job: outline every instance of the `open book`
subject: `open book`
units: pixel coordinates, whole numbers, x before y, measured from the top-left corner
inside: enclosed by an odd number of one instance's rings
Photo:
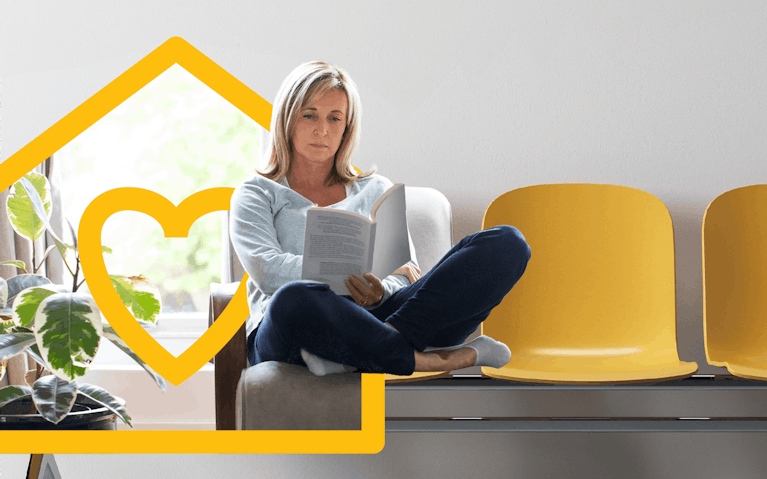
[[[302,278],[328,284],[333,291],[340,295],[351,295],[344,282],[352,273],[364,281],[363,274],[370,271],[381,280],[406,263],[411,260],[407,225],[405,189],[402,182],[394,185],[381,195],[372,206],[369,218],[354,212],[324,207],[313,207],[308,210],[304,247]]]

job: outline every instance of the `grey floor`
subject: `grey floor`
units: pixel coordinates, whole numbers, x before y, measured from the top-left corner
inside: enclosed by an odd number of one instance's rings
[[[435,434],[413,433],[389,433],[384,451],[375,455],[106,455],[55,455],[62,478],[145,478],[164,477],[209,478],[213,477],[380,478],[516,477],[525,478],[696,478],[767,478],[767,433],[451,433]],[[29,455],[1,455],[0,473],[2,477],[23,478]]]

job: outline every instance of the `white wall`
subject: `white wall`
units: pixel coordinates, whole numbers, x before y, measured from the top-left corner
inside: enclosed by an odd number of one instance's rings
[[[263,2],[229,1],[224,8],[205,1],[151,1],[111,2],[74,0],[67,2],[3,2],[0,8],[0,55],[2,159],[9,157],[168,38],[179,35],[271,102],[283,77],[300,62],[321,58],[347,68],[359,86],[364,106],[363,139],[356,164],[364,168],[374,165],[391,180],[440,189],[453,204],[456,240],[479,229],[484,208],[501,193],[525,185],[565,182],[613,183],[639,188],[658,196],[671,210],[676,235],[678,328],[680,359],[699,362],[701,374],[726,372],[707,365],[703,349],[700,227],[705,207],[716,196],[734,187],[767,182],[764,157],[767,145],[767,4],[759,1],[641,1],[391,2]],[[240,458],[231,474],[249,471],[249,459]],[[641,434],[652,448],[668,440]],[[102,468],[110,471],[120,460],[104,458]],[[211,455],[211,464],[224,461]]]

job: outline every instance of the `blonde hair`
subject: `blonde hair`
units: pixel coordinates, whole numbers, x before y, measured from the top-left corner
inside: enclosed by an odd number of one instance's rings
[[[340,144],[335,156],[334,164],[324,181],[324,186],[329,187],[338,184],[348,185],[354,183],[355,179],[369,176],[375,173],[375,169],[363,173],[357,174],[351,162],[359,142],[362,109],[359,95],[355,84],[346,71],[339,67],[323,62],[314,62],[303,63],[292,71],[283,82],[274,102],[270,128],[271,132],[267,153],[269,159],[264,171],[256,171],[261,175],[274,181],[279,182],[291,172],[294,159],[292,137],[296,120],[304,109],[318,96],[331,89],[345,91],[348,101],[348,109],[346,117],[346,127]]]

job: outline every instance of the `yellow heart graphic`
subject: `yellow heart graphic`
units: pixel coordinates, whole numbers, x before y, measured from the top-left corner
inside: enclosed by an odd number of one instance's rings
[[[246,291],[247,273],[243,278],[234,297],[217,320],[197,341],[178,357],[174,357],[158,343],[136,320],[127,309],[112,285],[105,266],[101,246],[101,234],[104,223],[113,214],[120,211],[138,211],[153,217],[162,227],[166,237],[187,237],[189,229],[196,219],[210,212],[229,209],[230,199],[234,189],[222,187],[207,189],[196,193],[182,201],[177,207],[160,194],[141,188],[117,188],[101,194],[90,203],[81,219],[78,233],[80,257],[84,277],[99,308],[118,334],[141,359],[167,380],[177,386],[197,371],[215,355],[231,338],[242,325],[248,314]]]

